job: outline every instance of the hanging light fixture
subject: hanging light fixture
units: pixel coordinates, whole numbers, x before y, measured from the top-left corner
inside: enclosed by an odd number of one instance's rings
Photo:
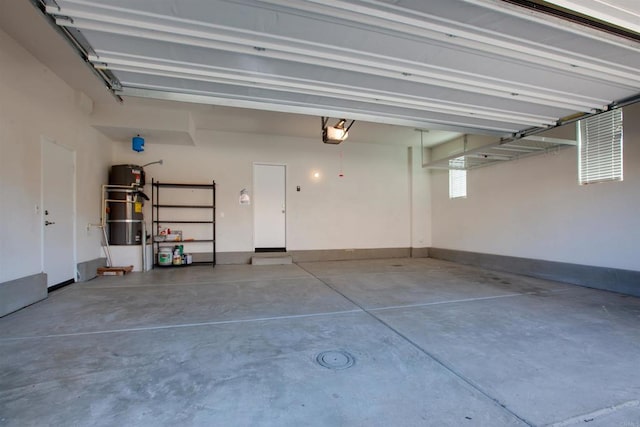
[[[352,125],[354,124],[355,120],[352,120],[350,124],[346,128],[345,125],[347,121],[346,119],[341,119],[333,126],[327,126],[328,121],[330,117],[321,117],[321,122],[322,134],[323,142],[329,144],[338,144],[345,140],[348,136],[348,132]]]

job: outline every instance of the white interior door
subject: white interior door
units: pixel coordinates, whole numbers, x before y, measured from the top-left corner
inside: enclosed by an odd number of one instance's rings
[[[47,286],[49,287],[75,279],[74,252],[74,213],[74,186],[75,164],[74,153],[66,148],[51,141],[42,139],[42,205],[43,235],[43,270],[47,275]]]
[[[286,166],[279,165],[254,164],[254,247],[258,250],[263,249],[282,250],[286,249],[286,203],[285,188]]]

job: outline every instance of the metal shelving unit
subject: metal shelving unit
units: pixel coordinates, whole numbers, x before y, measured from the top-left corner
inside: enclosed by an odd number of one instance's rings
[[[216,264],[216,225],[215,221],[216,215],[216,197],[215,180],[210,184],[165,183],[156,181],[152,179],[152,217],[153,239],[154,267],[158,265],[158,254],[160,246],[177,245],[175,244],[188,245],[192,243],[211,243],[212,253],[212,259],[203,261],[194,261],[193,264],[211,264],[214,268]],[[171,225],[173,224],[211,224],[211,235],[204,236],[187,240],[175,241],[157,241],[157,236],[159,236],[159,228],[164,225]],[[160,189],[207,190],[211,190],[211,204],[176,203],[175,200],[171,200],[167,203],[160,203]],[[180,217],[180,212],[194,212],[204,210],[210,210],[211,220],[200,220],[184,219],[184,215]],[[167,215],[167,211],[171,213]]]

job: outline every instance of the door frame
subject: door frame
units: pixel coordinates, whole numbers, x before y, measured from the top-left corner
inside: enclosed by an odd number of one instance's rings
[[[287,185],[288,165],[285,163],[265,162],[255,161],[252,164],[252,184],[254,196],[254,202],[255,200],[255,191],[256,187],[255,174],[255,165],[264,166],[280,166],[284,167],[284,202],[285,206],[284,208],[285,212],[284,225],[284,238],[285,250],[287,250],[288,224],[287,220],[288,214]],[[253,222],[252,233],[253,253],[256,249],[256,232],[255,221],[256,215],[255,202],[252,205],[252,216]]]
[[[41,271],[45,273],[45,217],[44,213],[45,209],[44,204],[45,187],[44,176],[44,162],[45,164],[44,148],[45,144],[54,144],[69,151],[72,157],[73,170],[72,179],[72,203],[71,212],[72,234],[72,260],[73,282],[77,282],[78,278],[77,259],[77,164],[77,153],[75,149],[67,145],[61,144],[54,139],[45,135],[41,135],[40,140],[40,198],[39,202],[40,232],[40,251]],[[71,283],[63,282],[59,284],[47,285],[48,292]]]

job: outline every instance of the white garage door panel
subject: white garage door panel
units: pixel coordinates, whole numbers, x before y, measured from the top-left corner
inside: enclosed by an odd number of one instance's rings
[[[45,8],[58,24],[79,31],[95,53],[86,60],[108,73],[107,83],[119,94],[348,118],[429,129],[447,129],[473,133],[512,134],[532,128],[544,129],[577,112],[586,113],[636,97],[640,91],[640,39],[627,32],[618,36],[535,10],[492,0],[466,0],[336,1],[332,2],[275,0],[257,1],[193,0],[176,9],[174,0],[124,0],[88,1],[59,0]]]

